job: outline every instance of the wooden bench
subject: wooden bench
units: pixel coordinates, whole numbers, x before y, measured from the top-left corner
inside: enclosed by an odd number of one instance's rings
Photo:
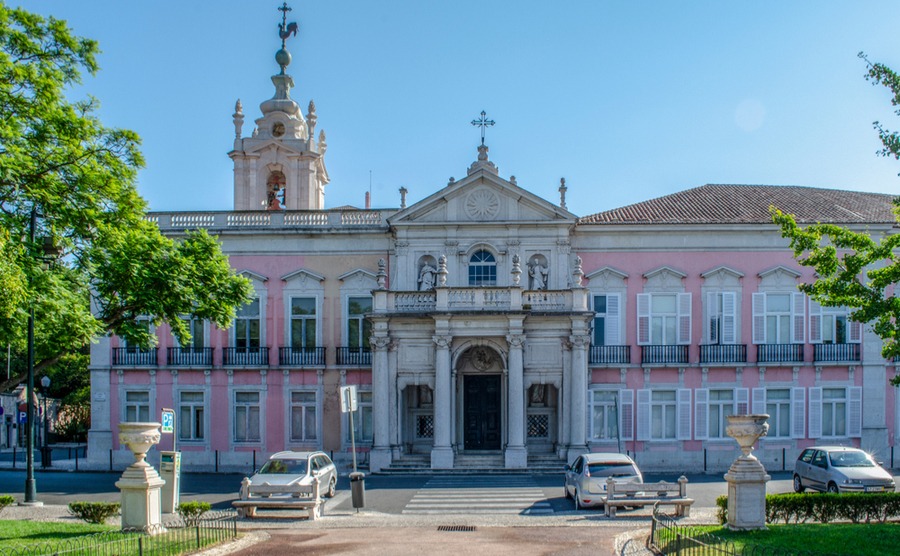
[[[315,520],[324,515],[324,501],[320,494],[318,478],[314,478],[311,485],[292,484],[288,485],[272,485],[268,483],[254,484],[246,476],[241,483],[240,499],[232,503],[237,510],[240,517],[256,517],[256,508],[307,509],[309,520]]]
[[[676,506],[676,516],[685,517],[690,516],[690,507],[695,501],[686,497],[686,486],[688,479],[682,475],[678,480],[677,484],[663,481],[656,483],[617,483],[611,478],[607,478],[607,494],[604,502],[605,514],[609,517],[615,517],[617,507],[622,506],[633,507],[659,504]]]

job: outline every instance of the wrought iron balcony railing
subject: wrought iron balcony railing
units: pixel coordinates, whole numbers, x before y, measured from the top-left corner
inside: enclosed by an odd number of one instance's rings
[[[757,347],[757,362],[762,363],[779,363],[804,362],[804,344],[759,344]]]
[[[814,344],[814,362],[820,362],[853,361],[860,361],[860,344],[856,343],[845,343],[841,344]]]
[[[371,351],[369,348],[353,347],[338,347],[336,354],[336,364],[343,366],[371,366]]]
[[[167,365],[172,366],[205,367],[212,366],[213,358],[213,348],[209,347],[196,348],[194,347],[169,347],[167,350]]]
[[[613,345],[611,346],[591,346],[589,354],[589,364],[630,364],[630,346],[624,345]]]
[[[223,364],[226,366],[268,366],[269,351],[267,347],[255,347],[247,348],[227,347],[223,349]]]
[[[279,347],[279,364],[282,366],[325,366],[325,347],[303,348]]]
[[[725,364],[730,363],[745,363],[747,360],[747,346],[742,344],[725,344],[721,345],[700,345],[700,363],[712,364],[721,363]]]
[[[112,349],[112,364],[115,366],[156,366],[158,362],[157,356],[158,352],[158,348],[143,349],[131,347],[118,347]]]
[[[688,363],[689,346],[685,345],[646,345],[641,347],[641,364],[684,364]]]

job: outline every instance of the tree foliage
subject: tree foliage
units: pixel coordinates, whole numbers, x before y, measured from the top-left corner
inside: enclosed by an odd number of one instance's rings
[[[800,289],[823,306],[851,308],[850,317],[855,321],[869,324],[874,332],[884,341],[882,355],[888,359],[900,357],[900,298],[896,297],[896,285],[900,280],[900,256],[897,251],[900,246],[900,234],[888,234],[876,239],[868,233],[830,224],[816,224],[801,228],[792,216],[772,207],[773,221],[781,227],[782,236],[790,240],[790,246],[799,264],[813,268],[819,277],[814,283],[801,285]],[[892,95],[892,106],[900,106],[900,76],[885,65],[871,62],[862,51],[859,55],[868,65],[866,79],[889,89]],[[877,120],[874,124],[884,147],[877,154],[900,159],[900,135],[885,128]],[[894,213],[900,220],[900,198],[894,201]],[[893,379],[894,385],[900,385],[900,376]],[[900,107],[894,112],[900,117]]]
[[[65,353],[76,352],[98,335],[113,332],[145,347],[154,341],[136,322],[137,316],[149,317],[155,324],[168,323],[179,340],[186,341],[190,332],[179,317],[190,315],[210,320],[222,328],[231,324],[237,306],[245,302],[250,292],[249,281],[234,274],[215,239],[203,232],[190,233],[177,242],[162,235],[156,225],[144,219],[146,207],[135,186],[137,172],[143,165],[138,136],[132,131],[105,127],[96,114],[98,103],[94,98],[69,102],[66,93],[83,75],[97,72],[98,43],[73,35],[65,22],[10,8],[0,1],[0,229],[0,345],[10,344],[20,354],[24,349],[28,310],[35,309],[35,347],[38,372],[57,361]],[[63,250],[47,265],[44,246],[50,242]],[[0,385],[1,391],[22,378],[18,376]]]

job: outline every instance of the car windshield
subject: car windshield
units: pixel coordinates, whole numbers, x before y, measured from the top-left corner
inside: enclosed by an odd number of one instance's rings
[[[615,462],[599,462],[588,464],[589,475],[596,477],[613,477],[634,476],[637,474],[632,465]]]
[[[277,459],[268,461],[260,470],[260,474],[280,474],[305,475],[307,470],[307,459]]]
[[[875,463],[869,458],[868,454],[861,451],[843,451],[839,452],[834,452],[830,453],[831,464],[835,467],[874,467]]]

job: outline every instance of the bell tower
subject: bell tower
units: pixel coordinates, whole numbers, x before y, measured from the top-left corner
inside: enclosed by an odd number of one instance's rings
[[[255,127],[249,137],[241,137],[244,118],[242,103],[237,101],[233,118],[235,129],[234,148],[228,155],[234,163],[234,210],[320,210],[324,208],[324,189],[329,180],[323,159],[327,148],[324,131],[320,131],[318,141],[314,139],[317,120],[315,103],[311,100],[305,117],[300,107],[289,95],[295,81],[285,72],[292,58],[286,47],[286,39],[297,35],[299,28],[296,22],[287,23],[287,13],[292,9],[285,3],[277,9],[282,12],[282,22],[277,27],[282,47],[275,53],[275,59],[280,68],[280,73],[271,77],[275,90],[274,96],[260,104],[262,116],[254,121]]]

